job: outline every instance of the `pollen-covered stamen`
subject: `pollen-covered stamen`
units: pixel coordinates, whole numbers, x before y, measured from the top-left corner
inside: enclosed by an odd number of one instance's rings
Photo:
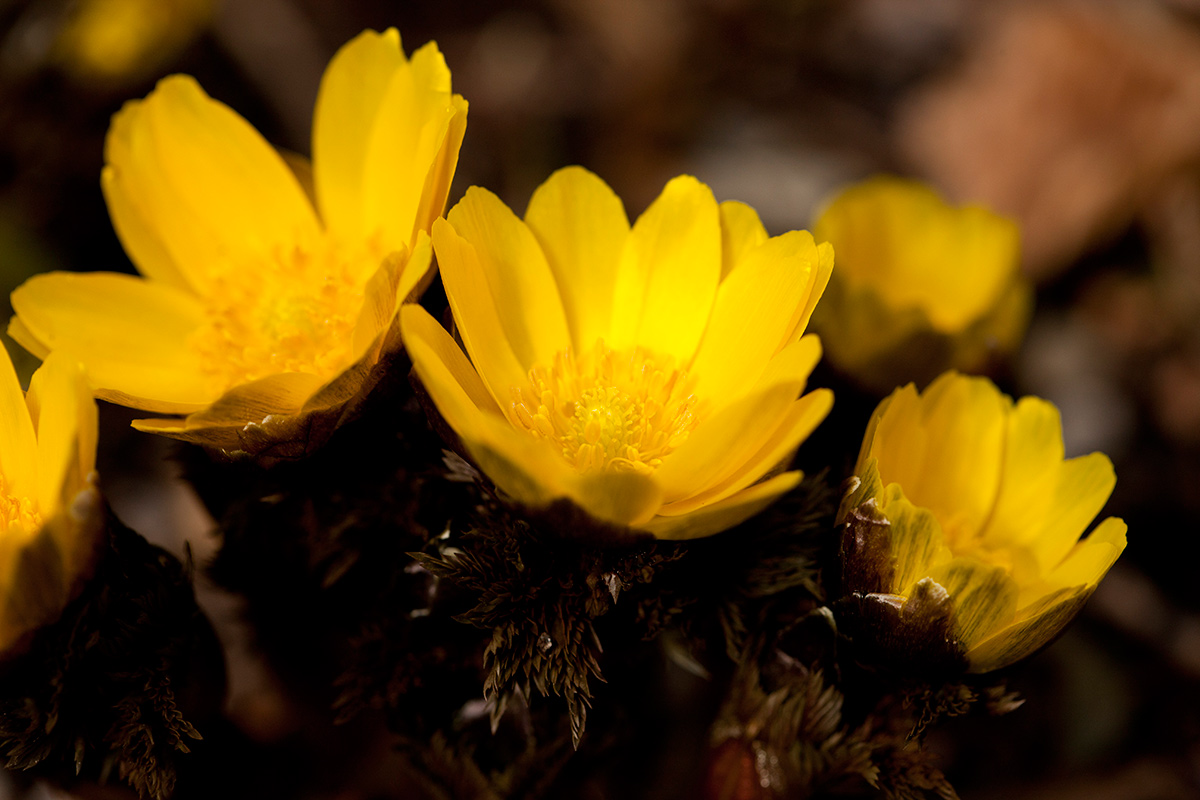
[[[206,290],[207,322],[192,336],[190,344],[199,352],[206,372],[220,391],[276,373],[301,372],[328,379],[348,367],[353,356],[353,335],[363,303],[366,281],[382,261],[382,252],[349,253],[327,241],[308,247],[299,246],[277,253],[263,263],[237,267],[216,278]]]
[[[649,472],[658,467],[665,456],[682,444],[697,423],[698,402],[692,391],[694,383],[683,370],[674,368],[671,359],[653,356],[640,348],[622,352],[610,350],[601,340],[592,349],[577,359],[569,350],[559,352],[550,366],[537,366],[530,370],[528,388],[513,387],[512,413],[516,423],[533,435],[555,442],[568,462],[581,472],[607,469]]]
[[[3,475],[0,475],[0,535],[10,532],[32,532],[41,528],[43,522],[41,514],[31,498],[11,495]]]

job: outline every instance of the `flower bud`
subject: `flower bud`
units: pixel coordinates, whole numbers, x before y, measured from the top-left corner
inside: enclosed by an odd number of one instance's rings
[[[1106,518],[1085,538],[1080,538],[1107,500],[1116,482],[1110,460],[1102,452],[1065,460],[1059,414],[1052,404],[1031,396],[1014,403],[988,380],[950,373],[940,376],[922,395],[910,384],[893,392],[873,413],[859,456],[852,485],[839,510],[843,590],[848,596],[848,626],[868,661],[887,660],[900,669],[953,669],[964,665],[972,672],[985,672],[1007,666],[1049,643],[1067,626],[1126,545],[1126,524],[1118,518]]]

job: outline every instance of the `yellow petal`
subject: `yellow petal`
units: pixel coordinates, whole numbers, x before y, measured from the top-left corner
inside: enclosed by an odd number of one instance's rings
[[[378,220],[365,220],[365,183],[368,179],[368,147],[380,108],[396,73],[407,67],[398,31],[393,28],[384,32],[364,31],[340,48],[328,65],[321,80],[314,112],[312,149],[314,181],[321,217],[328,229],[351,240],[359,240],[378,224]]]
[[[379,105],[374,120],[366,131],[357,131],[358,136],[368,135],[363,161],[358,167],[362,174],[360,236],[381,232],[384,250],[395,249],[399,244],[411,242],[417,231],[423,196],[434,165],[440,163],[446,146],[456,149],[453,142],[447,143],[452,120],[459,112],[449,93],[449,73],[435,43],[429,42],[413,54],[412,63],[394,72]],[[344,140],[355,135],[355,131],[346,129],[344,120],[339,134]]]
[[[144,215],[140,205],[146,200],[131,194],[131,177],[140,174],[139,164],[155,157],[149,150],[143,101],[128,102],[111,119],[104,146],[104,167],[101,174],[101,186],[112,223],[130,258],[144,275],[179,288],[190,288],[191,284],[182,264],[177,262],[169,244],[161,238],[164,232],[160,230],[152,212]],[[136,156],[133,144],[135,133],[139,143]]]
[[[19,344],[27,351],[39,359],[44,360],[49,353],[49,348],[38,340],[19,317],[13,316],[9,321],[6,332],[9,337]]]
[[[447,332],[420,305],[408,304],[401,309],[401,327],[406,349],[423,384],[448,424],[463,437],[470,439],[478,412],[502,415],[477,372]]]
[[[1081,586],[1057,596],[1053,602],[1045,605],[1034,614],[1021,618],[995,632],[968,650],[967,657],[970,664],[969,672],[981,673],[1003,668],[1028,656],[1055,638],[1075,617],[1091,594],[1091,588]]]
[[[1076,544],[1067,557],[1047,577],[1047,582],[1054,587],[1084,585],[1090,587],[1096,586],[1126,547],[1127,524],[1119,518],[1109,517],[1104,520],[1089,536]]]
[[[775,430],[766,437],[763,446],[741,465],[730,463],[726,474],[707,488],[688,498],[663,506],[658,512],[663,515],[670,516],[687,513],[730,496],[753,484],[788,458],[826,416],[832,405],[833,395],[828,389],[819,389],[796,400]]]
[[[722,239],[722,261],[721,280],[724,281],[728,274],[740,264],[745,254],[767,240],[768,235],[756,211],[748,205],[737,201],[724,201],[719,206]]]
[[[894,564],[890,592],[907,596],[914,591],[917,583],[932,572],[934,568],[948,563],[953,558],[945,543],[941,528],[933,514],[925,509],[915,507],[908,501],[899,485],[893,484],[886,487],[884,496],[880,499],[879,507],[887,519],[890,551]],[[869,469],[874,469],[873,461]]]
[[[414,236],[417,231],[430,231],[435,220],[443,215],[455,173],[461,147],[467,125],[468,103],[458,94],[450,96],[450,104],[453,114],[448,123],[441,147],[429,169],[414,224]]]
[[[21,387],[6,349],[0,344],[0,440],[5,444],[0,449],[0,476],[5,480],[9,492],[16,497],[33,497],[38,483],[38,448],[35,432]]]
[[[690,371],[697,379],[697,392],[719,404],[745,392],[752,387],[794,326],[794,319],[803,307],[817,266],[817,252],[811,237],[807,232],[795,231],[768,240],[744,255],[737,269],[720,284],[710,319]]]
[[[952,232],[945,232],[945,242],[930,243],[930,248],[939,247],[943,269],[937,271],[937,278],[945,282],[938,290],[926,290],[941,301],[927,303],[927,311],[933,324],[943,330],[959,330],[995,305],[1019,264],[1020,235],[1017,225],[1011,220],[1001,217],[981,207],[966,207],[958,210],[958,227]],[[973,269],[962,269],[962,265],[972,265]]]
[[[535,192],[528,205],[525,220],[540,244],[558,285],[576,353],[582,352],[594,345],[597,339],[607,337],[612,320],[614,283],[619,261],[630,227],[621,201],[602,179],[580,167],[567,167],[554,173]]]
[[[614,312],[610,345],[617,350],[640,345],[657,354],[673,356],[680,364],[690,360],[706,327],[720,277],[722,252],[718,206],[709,188],[688,175],[673,179],[633,226],[620,260],[614,294]]]
[[[1056,490],[1063,459],[1063,445],[1059,413],[1052,404],[1035,397],[1025,397],[1018,402],[1008,418],[1002,474],[996,506],[982,533],[985,543],[992,547],[1010,544],[1026,544],[1043,533],[1046,514],[1053,513],[1051,504],[1061,499],[1056,497]],[[1075,540],[1094,515],[1094,511],[1075,533]]]
[[[432,241],[430,234],[423,231],[416,236],[416,244],[413,248],[409,257],[404,265],[396,295],[398,302],[415,302],[419,292],[429,285],[426,279],[431,276],[434,267]]]
[[[708,505],[689,514],[668,517],[658,516],[638,527],[651,533],[658,538],[675,540],[697,538],[714,534],[732,527],[759,513],[781,496],[798,485],[803,477],[802,473],[795,471],[785,473],[750,487],[721,501]]]
[[[995,631],[1011,622],[1015,615],[1018,591],[1015,582],[1004,567],[994,567],[966,557],[958,557],[929,571],[929,577],[943,587],[950,595],[954,609],[954,626],[956,635],[963,646],[969,649]]]
[[[185,413],[205,407],[220,395],[205,378],[199,357],[188,345],[188,337],[203,323],[203,310],[198,301],[183,291],[127,275],[108,273],[69,273],[57,272],[34,276],[12,293],[12,304],[21,324],[11,330],[16,337],[31,336],[45,350],[66,349],[84,364],[98,396],[136,408],[162,413]]]
[[[426,89],[433,94],[441,95],[444,100],[451,90],[451,74],[439,49],[436,42],[430,41],[423,45],[414,52],[410,60],[410,65],[415,84]]]
[[[834,265],[834,249],[827,243],[823,242],[817,245],[816,269],[812,272],[812,279],[807,290],[805,303],[793,319],[790,331],[785,338],[781,347],[803,336],[818,302],[823,295],[831,277]]]
[[[179,289],[192,289],[188,278],[163,239],[162,234],[152,217],[144,216],[135,199],[129,196],[128,179],[121,181],[113,166],[105,166],[101,173],[101,186],[112,224],[130,259],[144,276]],[[118,119],[124,121],[124,127],[128,127],[129,115],[118,115],[114,119],[110,137],[117,128]]]
[[[1052,501],[1042,521],[1042,529],[1038,539],[1029,545],[1043,570],[1051,568],[1070,552],[1084,531],[1104,506],[1115,485],[1115,474],[1110,460],[1102,453],[1094,453],[1062,462]]]
[[[460,96],[451,94],[451,76],[435,43],[430,42],[416,51],[410,61],[405,58],[397,30],[390,29],[381,34],[367,30],[341,48],[332,59],[322,79],[314,115],[313,147],[315,183],[322,217],[329,229],[353,241],[379,236],[381,249],[392,250],[412,242],[419,231],[427,231],[444,209],[466,125],[467,104]]]
[[[752,388],[756,390],[784,381],[806,380],[820,359],[822,352],[821,342],[816,335],[808,335],[784,348],[770,360],[762,374]]]
[[[1026,397],[1019,402],[1010,417],[1000,492],[995,510],[985,529],[985,541],[991,546],[1018,545],[1029,549],[1043,574],[1056,566],[1072,548],[1107,500],[1115,484],[1115,477],[1110,460],[1099,452],[1064,462],[1060,417],[1053,405],[1037,398]]]
[[[354,331],[354,347],[355,359],[361,359],[376,342],[377,338],[391,328],[403,303],[411,299],[432,268],[432,241],[426,233],[418,234],[416,245],[411,254],[403,247],[384,258],[380,267],[365,286],[363,304]]]
[[[638,526],[649,521],[661,505],[662,489],[652,476],[634,472],[603,471],[579,475],[570,488],[572,500],[596,519],[619,525]]]
[[[190,76],[173,76],[162,80],[146,100],[127,103],[115,119],[105,148],[109,177],[103,183],[112,198],[118,233],[131,259],[148,274],[174,281],[173,274],[182,274],[197,291],[203,292],[214,272],[248,267],[319,234],[319,222],[302,188],[280,155],[242,118],[226,106],[209,98]],[[164,250],[175,266],[174,272],[164,267]]]
[[[512,401],[511,388],[525,385],[528,381],[526,367],[517,358],[501,324],[499,313],[485,277],[476,249],[455,232],[452,226],[444,220],[437,220],[434,225],[432,237],[440,272],[452,312],[467,351],[498,406],[508,414]]]
[[[552,363],[555,354],[569,347],[571,341],[563,306],[554,276],[536,239],[526,224],[513,214],[502,201],[486,189],[472,186],[446,217],[459,236],[473,246],[505,334],[518,360],[526,367]]]
[[[51,516],[84,485],[86,478],[93,471],[97,437],[97,411],[80,365],[67,353],[53,352],[31,378],[29,404],[36,408],[38,461],[39,466],[37,500],[44,518]]]
[[[874,460],[878,472],[879,454],[887,450],[910,453],[910,457],[915,457],[922,442],[920,424],[919,397],[915,386],[910,383],[896,389],[878,404],[869,421],[856,463],[855,475],[862,476],[869,460]],[[899,482],[900,477],[907,477],[908,473],[898,472],[897,468],[908,462],[901,463],[889,469],[891,482]]]
[[[718,408],[690,434],[687,440],[665,459],[656,476],[663,482],[666,502],[672,504],[706,492],[728,481],[737,481],[751,460],[764,469],[770,467],[758,459],[765,458],[782,443],[774,434],[784,429],[796,398],[803,390],[809,374],[820,357],[820,344],[815,336],[809,336],[785,349],[770,362],[759,380],[748,393],[722,408]],[[792,434],[800,433],[807,424],[819,421],[815,417],[823,400],[815,399],[816,406],[805,411]]]
[[[709,488],[726,476],[730,467],[742,465],[764,445],[763,439],[777,429],[789,412],[797,396],[803,389],[803,378],[775,384],[736,400],[699,425],[677,449],[666,457],[655,475],[663,485],[665,502],[672,503],[690,497]]]
[[[953,538],[951,528],[972,534],[980,530],[995,503],[1003,457],[1003,447],[1008,400],[987,380],[946,373],[927,388],[914,407],[893,404],[892,414],[877,427],[872,452],[878,459],[880,475],[884,483],[899,483],[913,504],[931,509],[941,522],[945,533]]]
[[[572,485],[579,477],[547,441],[537,439],[515,428],[506,420],[485,414],[478,414],[474,425],[463,438],[468,451],[478,466],[498,488],[517,502],[532,506],[544,506],[556,499],[570,497]]]
[[[388,255],[365,284],[363,303],[358,315],[353,332],[354,341],[353,350],[355,361],[371,347],[377,336],[389,326],[399,309],[403,298],[399,295],[401,278],[410,259],[406,247]],[[427,244],[425,257],[427,264],[431,254],[431,247]]]

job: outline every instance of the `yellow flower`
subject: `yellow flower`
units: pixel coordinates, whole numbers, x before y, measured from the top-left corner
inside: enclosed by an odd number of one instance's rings
[[[826,389],[800,396],[821,349],[815,336],[801,336],[832,269],[833,250],[802,231],[769,238],[752,208],[736,202],[718,204],[708,188],[690,176],[676,177],[631,228],[620,200],[601,179],[577,166],[556,172],[533,194],[523,222],[489,191],[473,187],[432,232],[440,270],[457,327],[471,361],[432,317],[416,305],[402,309],[404,341],[419,376],[438,409],[483,471],[514,500],[536,508],[565,497],[598,520],[643,530],[667,539],[712,535],[747,518],[796,485],[801,473],[789,471],[760,481],[787,458],[828,412],[833,398]]]
[[[0,658],[11,652],[35,629],[56,619],[66,605],[82,574],[90,567],[104,522],[103,506],[94,485],[94,462],[97,434],[97,410],[78,364],[59,353],[47,359],[33,376],[28,394],[23,394],[6,350],[0,345]]]
[[[1104,505],[1116,482],[1110,460],[1101,452],[1065,460],[1059,414],[1053,404],[1028,396],[1015,403],[987,380],[947,372],[919,396],[911,384],[895,391],[879,405],[870,421],[855,471],[858,483],[841,505],[838,522],[849,522],[842,539],[843,588],[857,597],[867,639],[875,638],[885,658],[908,662],[926,655],[965,658],[972,672],[984,672],[1012,664],[1049,642],[1070,622],[1126,545],[1126,524],[1118,518],[1106,518],[1087,538],[1079,539]],[[936,636],[950,652],[937,652]]]
[[[322,79],[315,112],[311,174],[302,163],[298,173],[238,114],[208,97],[190,76],[169,76],[143,101],[130,102],[115,116],[107,138],[102,184],[115,230],[144,278],[108,273],[53,273],[32,278],[14,292],[10,336],[38,355],[64,348],[83,363],[100,398],[152,412],[189,415],[185,420],[141,419],[134,427],[220,449],[291,458],[321,438],[374,382],[373,366],[400,342],[394,320],[400,304],[427,271],[432,256],[427,231],[443,210],[465,126],[466,102],[451,93],[450,75],[435,44],[427,44],[406,60],[395,29],[382,34],[366,31],[337,52]],[[300,176],[311,177],[312,197]]]
[[[1018,346],[1029,318],[1033,293],[1019,271],[1019,232],[1015,223],[977,206],[951,207],[932,189],[915,181],[880,175],[845,189],[830,203],[814,225],[814,235],[831,243],[838,253],[838,269],[812,324],[824,340],[830,362],[868,387],[883,391],[912,379],[923,385],[949,367],[975,373]]]
[[[151,74],[155,67],[187,45],[213,17],[213,0],[83,0],[72,5],[70,16],[55,43],[55,55],[72,76],[86,80],[124,81]]]

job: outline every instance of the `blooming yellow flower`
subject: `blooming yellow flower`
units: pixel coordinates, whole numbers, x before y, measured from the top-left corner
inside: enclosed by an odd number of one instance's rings
[[[710,190],[691,176],[676,177],[631,228],[620,200],[602,180],[580,167],[555,172],[533,195],[523,222],[489,191],[473,187],[432,232],[439,268],[466,354],[430,315],[414,304],[401,310],[403,337],[418,374],[443,417],[484,472],[515,501],[537,507],[565,497],[598,520],[637,528],[667,539],[709,535],[743,521],[797,484],[798,471],[763,478],[786,459],[828,412],[833,398],[826,389],[800,396],[821,351],[817,338],[802,334],[832,270],[833,249],[799,230],[769,239],[754,210],[737,202],[717,204]]]
[[[427,232],[444,207],[465,126],[466,102],[451,93],[450,74],[434,42],[405,58],[396,30],[363,33],[337,52],[323,77],[314,114],[312,196],[284,159],[237,113],[208,97],[190,76],[167,77],[145,100],[130,102],[115,116],[107,138],[102,184],[115,230],[144,278],[108,273],[54,273],[34,277],[13,293],[12,337],[39,356],[63,348],[83,362],[100,398],[152,412],[190,415],[184,420],[140,420],[137,428],[225,450],[288,456],[302,451],[372,384],[372,366],[400,339],[393,323],[400,304],[427,271],[432,256]]]
[[[89,569],[105,518],[93,474],[97,432],[96,408],[79,366],[61,353],[48,358],[33,376],[28,394],[23,393],[6,350],[0,345],[0,658],[11,651],[33,630],[56,619],[66,605],[82,573]]]
[[[867,386],[882,391],[911,380],[924,384],[949,367],[974,372],[1017,347],[1029,319],[1032,296],[1030,286],[1019,272],[1019,232],[1016,224],[983,208],[950,206],[931,188],[915,181],[880,175],[844,189],[819,216],[813,234],[835,246],[839,267],[812,324],[821,334],[832,363]]]
[[[1126,545],[1126,523],[1107,517],[1087,538],[1079,539],[1103,506],[1116,483],[1111,463],[1102,452],[1065,460],[1059,414],[1053,404],[1028,396],[1015,403],[987,380],[947,372],[920,395],[911,384],[895,391],[879,405],[870,421],[855,470],[858,482],[841,505],[838,522],[848,522],[842,545],[844,589],[858,596],[861,610],[882,637],[888,657],[906,659],[938,643],[912,641],[936,629],[939,615],[947,624],[942,641],[976,673],[1008,666],[1051,641],[1072,619]]]

